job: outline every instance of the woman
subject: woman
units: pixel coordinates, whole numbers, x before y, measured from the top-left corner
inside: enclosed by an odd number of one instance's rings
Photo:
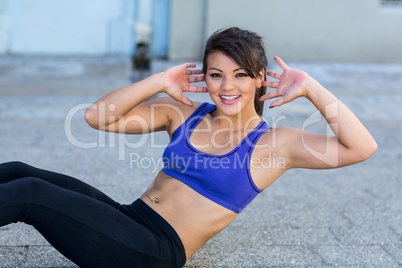
[[[90,126],[100,130],[131,134],[139,134],[165,130],[172,138],[163,155],[164,167],[141,197],[128,206],[119,204],[94,188],[68,176],[38,169],[19,162],[11,162],[0,165],[0,226],[19,221],[32,225],[60,252],[77,264],[83,267],[180,267],[207,241],[228,226],[257,194],[269,186],[285,171],[292,168],[308,168],[317,169],[341,167],[368,159],[376,150],[376,144],[371,135],[351,111],[333,95],[305,72],[288,67],[279,57],[274,58],[283,70],[282,74],[266,71],[267,61],[262,40],[257,34],[237,28],[229,28],[215,33],[209,38],[205,50],[202,70],[196,70],[194,64],[185,64],[173,67],[139,82],[114,91],[103,97],[88,108],[84,116]],[[269,107],[276,107],[300,97],[305,97],[313,103],[331,126],[335,136],[326,136],[291,128],[281,128],[271,129],[261,118],[264,101],[278,97]],[[214,104],[204,103],[194,103],[182,95],[185,91],[198,92],[208,92]],[[169,97],[146,100],[158,93],[167,93]],[[190,83],[205,81],[207,87],[197,87]],[[274,82],[265,81],[266,74],[278,80]],[[266,95],[266,87],[275,89]]]

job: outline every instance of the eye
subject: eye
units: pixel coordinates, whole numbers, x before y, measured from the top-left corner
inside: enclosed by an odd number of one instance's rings
[[[213,73],[208,75],[213,78],[218,78],[222,76],[221,74],[217,73]]]
[[[246,77],[249,75],[246,73],[238,73],[237,72],[236,77]]]

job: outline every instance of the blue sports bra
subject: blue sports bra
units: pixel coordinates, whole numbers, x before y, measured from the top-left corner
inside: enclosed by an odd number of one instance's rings
[[[254,183],[251,177],[250,170],[250,159],[255,143],[259,140],[260,136],[270,129],[269,125],[262,120],[255,129],[254,129],[240,142],[238,146],[228,153],[220,155],[214,155],[202,152],[192,146],[190,142],[190,137],[194,129],[205,116],[207,114],[216,108],[217,106],[204,102],[184,123],[173,132],[171,141],[166,148],[163,154],[163,166],[162,171],[166,174],[184,183],[202,195],[222,206],[238,213],[242,211],[261,191]]]

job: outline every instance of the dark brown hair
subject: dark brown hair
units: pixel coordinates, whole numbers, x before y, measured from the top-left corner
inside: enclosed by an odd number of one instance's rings
[[[207,66],[207,58],[209,54],[216,52],[221,52],[231,58],[251,77],[255,79],[259,78],[261,70],[266,69],[268,62],[265,48],[262,37],[253,32],[241,29],[237,27],[230,27],[232,28],[222,29],[217,31],[210,36],[205,47],[203,59],[203,73],[206,74]],[[259,101],[259,98],[266,93],[266,87],[256,88],[254,104],[257,113],[262,117],[264,102]],[[266,80],[266,73],[264,70],[264,80]]]

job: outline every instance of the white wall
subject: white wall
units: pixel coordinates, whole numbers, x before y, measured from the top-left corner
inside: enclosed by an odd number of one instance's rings
[[[0,0],[0,53],[25,54],[72,55],[131,54],[135,46],[134,37],[135,5],[137,0],[9,0]]]
[[[198,26],[194,29],[190,30],[194,24],[203,23],[206,29],[202,40],[219,28],[231,26],[238,26],[255,31],[264,37],[270,58],[277,54],[287,60],[300,61],[336,61],[359,62],[402,62],[402,6],[391,8],[382,7],[380,0],[269,0],[206,0],[205,21],[199,20],[201,9],[196,9],[204,0],[189,1],[186,5],[181,5],[181,1],[173,1],[172,7],[176,14],[193,14],[192,19],[188,20],[189,16],[172,18],[172,31],[184,33],[180,38],[190,40],[200,40]],[[176,52],[170,55],[172,59],[199,59],[198,48],[183,46],[184,42],[177,36],[171,35],[171,50]]]
[[[168,44],[170,0],[41,0],[0,0],[0,54],[8,53],[15,54],[77,55],[97,55],[114,54],[131,55],[135,52],[136,42],[140,35],[136,31],[138,24],[145,25],[151,30],[147,35],[150,40],[152,35],[151,52],[154,57],[166,57]]]
[[[7,11],[8,9],[8,1],[6,0],[0,0],[0,54],[7,51],[9,42],[9,20]]]
[[[10,38],[10,52],[16,54],[22,53],[27,54],[100,54],[108,53],[109,49],[116,50],[116,46],[108,43],[108,38],[110,34],[118,35],[115,30],[121,27],[129,27],[129,23],[118,23],[123,10],[122,1],[110,0],[87,0],[83,1],[61,0],[12,0],[9,4],[9,10],[10,26],[12,30]]]

